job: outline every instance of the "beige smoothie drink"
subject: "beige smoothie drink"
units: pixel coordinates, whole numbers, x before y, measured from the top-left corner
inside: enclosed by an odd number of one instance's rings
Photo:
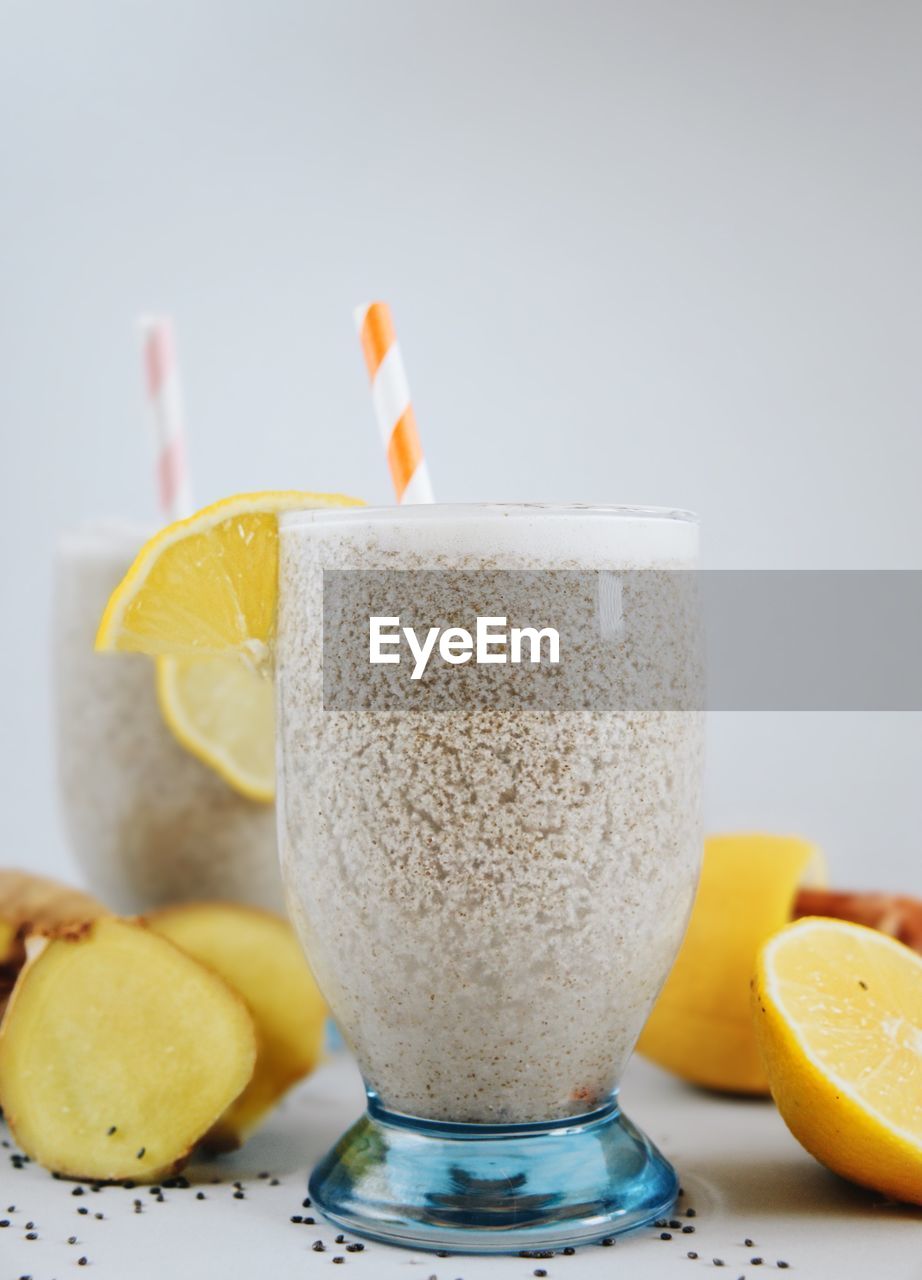
[[[530,1124],[586,1114],[609,1099],[677,950],[692,902],[699,864],[700,717],[692,710],[461,708],[452,713],[323,709],[323,570],[591,570],[688,569],[697,563],[697,524],[679,513],[610,508],[426,507],[284,514],[281,518],[277,661],[280,749],[279,842],[289,906],[322,989],[383,1108],[426,1119],[476,1124]],[[693,681],[692,654],[661,654]],[[547,599],[535,605],[553,607],[557,579],[547,574]],[[660,640],[665,649],[686,643],[679,629]]]
[[[281,902],[273,807],[246,799],[180,745],[164,722],[157,702],[153,662],[143,655],[94,653],[95,632],[109,596],[125,573],[145,537],[142,531],[109,525],[92,527],[66,536],[60,545],[55,588],[55,682],[59,778],[63,815],[70,844],[92,890],[112,909],[132,913],[175,901],[216,898],[278,908]]]

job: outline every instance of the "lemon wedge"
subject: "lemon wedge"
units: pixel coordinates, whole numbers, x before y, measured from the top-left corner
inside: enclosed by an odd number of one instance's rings
[[[896,1199],[922,1205],[922,956],[883,933],[844,921],[809,916],[781,930],[762,947],[752,988],[756,1033],[775,1103],[792,1133],[815,1158],[840,1175]]]
[[[275,742],[274,685],[269,675],[234,658],[173,657],[163,654],[157,658],[157,691],[161,714],[174,735],[185,748],[221,775],[231,786],[254,801],[271,803],[275,793]]]

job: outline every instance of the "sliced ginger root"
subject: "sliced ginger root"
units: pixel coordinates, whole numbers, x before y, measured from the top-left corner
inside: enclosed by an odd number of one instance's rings
[[[0,869],[0,1018],[16,978],[26,959],[25,937],[34,934],[61,933],[69,929],[79,930],[89,921],[108,914],[107,909],[90,895],[51,879],[14,869]]]
[[[104,1181],[157,1179],[180,1169],[197,1143],[248,1084],[257,1057],[253,1023],[243,1002],[220,978],[141,924],[102,917],[62,936],[28,942],[29,958],[18,978],[0,1029],[0,1103],[18,1143],[31,1158],[61,1175]]]
[[[218,974],[245,1000],[255,1023],[258,1047],[256,1064],[251,1081],[208,1134],[203,1145],[214,1152],[239,1146],[286,1091],[315,1067],[321,1055],[327,1010],[291,926],[280,915],[231,903],[183,904],[158,911],[147,918],[148,926]]]

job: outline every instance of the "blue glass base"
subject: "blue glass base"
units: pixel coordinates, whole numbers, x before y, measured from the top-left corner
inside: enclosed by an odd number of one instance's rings
[[[502,1126],[437,1123],[389,1113],[372,1096],[368,1111],[318,1164],[308,1183],[313,1204],[338,1227],[378,1241],[420,1249],[476,1253],[499,1253],[585,1244],[637,1227],[669,1214],[679,1190],[675,1171],[651,1142],[623,1116],[615,1101],[588,1115],[546,1125]]]

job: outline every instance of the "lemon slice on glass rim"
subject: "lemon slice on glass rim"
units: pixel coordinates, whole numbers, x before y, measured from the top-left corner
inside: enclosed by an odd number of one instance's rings
[[[285,511],[364,505],[344,495],[296,491],[266,491],[227,498],[162,529],[144,545],[108,603],[97,633],[96,648],[101,651],[144,653],[157,659],[157,689],[162,715],[182,746],[217,771],[231,786],[253,800],[270,802],[274,795],[274,703],[271,650],[275,632],[278,566],[278,515]]]

